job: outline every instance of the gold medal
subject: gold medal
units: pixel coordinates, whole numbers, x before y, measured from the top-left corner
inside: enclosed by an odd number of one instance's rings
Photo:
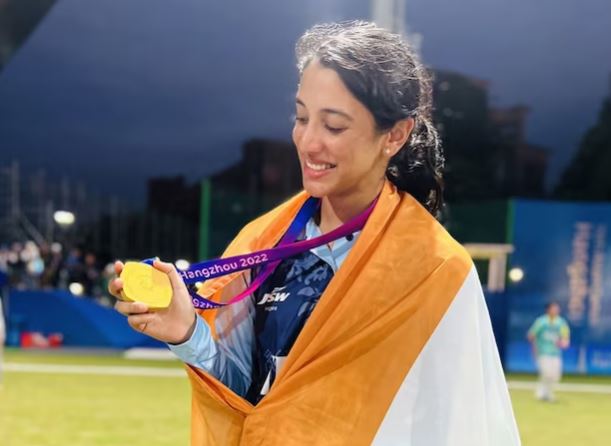
[[[167,308],[170,304],[173,292],[170,280],[168,275],[147,264],[139,262],[126,262],[120,276],[123,282],[123,289],[121,293],[123,300],[131,302],[141,302],[147,305],[151,309],[158,309]]]

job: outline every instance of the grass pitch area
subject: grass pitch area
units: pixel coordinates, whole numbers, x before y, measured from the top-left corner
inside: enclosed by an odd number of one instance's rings
[[[10,351],[5,353],[5,370],[3,380],[3,388],[0,392],[0,445],[5,446],[25,446],[106,445],[120,446],[189,445],[190,405],[189,385],[179,361],[152,361],[126,360],[118,356],[102,356],[51,354]],[[9,371],[26,364],[30,367],[52,365],[59,366],[46,373],[26,371]],[[155,371],[159,376],[138,376],[139,370],[132,367],[143,367]],[[120,375],[122,370],[126,372],[135,372],[135,375]],[[62,367],[70,371],[65,373],[60,372]],[[99,374],[111,371],[117,374]],[[77,366],[85,366],[81,372]]]
[[[583,384],[600,387],[601,393],[596,393],[594,389],[588,389],[593,392],[570,391],[561,391],[556,393],[557,401],[553,403],[544,403],[536,400],[532,390],[511,390],[511,396],[516,417],[523,444],[527,446],[556,446],[573,445],[606,446],[611,444],[611,377],[592,377],[566,376],[562,382],[568,384],[576,384],[575,390],[579,390],[579,385]],[[534,377],[520,376],[509,376],[510,382],[517,381],[534,381]]]
[[[5,354],[5,369],[0,396],[0,445],[5,446],[53,446],[57,445],[86,446],[104,445],[123,446],[187,445],[189,441],[190,396],[188,382],[178,361],[148,361],[123,359],[120,355],[81,355],[8,350]],[[570,445],[607,446],[611,437],[611,393],[559,392],[557,402],[552,404],[535,401],[531,390],[512,390],[511,395],[524,446],[547,446]],[[567,377],[563,382],[595,384],[610,390],[611,378]],[[510,376],[510,381],[533,381],[533,376]]]

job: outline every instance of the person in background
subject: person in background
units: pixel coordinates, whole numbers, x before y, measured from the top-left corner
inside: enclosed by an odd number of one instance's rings
[[[97,258],[95,254],[91,252],[87,252],[84,258],[84,268],[83,283],[85,296],[90,297],[94,297],[101,294],[101,274],[97,265]]]
[[[26,264],[22,255],[24,248],[23,244],[19,242],[13,242],[9,250],[6,262],[7,272],[9,279],[9,284],[16,289],[24,289],[25,287]]]
[[[568,348],[570,341],[570,331],[569,326],[565,319],[560,316],[560,305],[556,302],[551,302],[546,305],[546,314],[537,318],[529,330],[527,336],[532,345],[534,356],[536,360],[539,376],[539,381],[535,395],[539,400],[553,402],[555,399],[553,391],[555,386],[560,380],[562,373],[562,350]]]
[[[6,327],[4,318],[3,301],[3,292],[5,288],[8,283],[8,277],[5,271],[3,271],[3,266],[4,265],[0,264],[0,390],[2,389],[3,381],[3,375],[4,345],[6,338]]]
[[[69,251],[68,255],[65,260],[64,267],[67,277],[67,284],[74,283],[80,283],[82,284],[85,280],[85,267],[83,259],[83,253],[80,247],[74,247]]]
[[[62,245],[56,242],[51,244],[44,244],[40,246],[41,254],[44,264],[44,270],[40,278],[40,287],[44,289],[53,289],[58,287],[60,270],[63,262]]]

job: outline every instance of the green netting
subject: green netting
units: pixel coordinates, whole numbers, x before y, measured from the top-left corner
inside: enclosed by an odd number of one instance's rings
[[[449,204],[445,224],[446,229],[461,243],[511,243],[508,239],[509,223],[509,205],[511,203],[507,200],[496,200],[473,203],[453,204]]]
[[[226,188],[216,187],[212,184],[207,199],[202,200],[202,206],[209,206],[207,213],[203,212],[200,234],[207,242],[207,246],[200,246],[200,257],[211,257],[220,255],[228,244],[237,234],[245,224],[276,206],[287,198],[265,194],[246,193],[242,191]],[[449,204],[443,221],[446,228],[460,243],[510,243],[510,200],[496,200],[475,203]],[[478,270],[483,274],[487,266],[484,262],[478,262]]]
[[[448,205],[444,225],[453,237],[461,243],[495,243],[500,244],[511,243],[511,200],[495,200],[478,202]],[[474,260],[478,273],[483,280],[487,277],[489,264],[488,260]]]
[[[215,257],[220,255],[228,244],[248,222],[272,209],[283,201],[286,197],[255,195],[233,190],[216,188],[212,187],[209,203],[210,207],[208,221],[209,219],[207,257]]]

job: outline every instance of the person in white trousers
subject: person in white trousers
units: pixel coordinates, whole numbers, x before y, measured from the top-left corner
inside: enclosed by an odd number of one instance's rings
[[[560,381],[562,374],[562,350],[568,348],[570,341],[570,329],[568,324],[565,319],[560,316],[560,305],[556,302],[551,302],[547,304],[545,314],[537,318],[529,330],[527,336],[532,345],[534,355],[536,359],[539,376],[539,382],[535,394],[538,400],[551,402],[555,400],[554,391],[555,385]]]
[[[6,338],[6,332],[4,318],[4,313],[2,304],[2,300],[0,297],[0,388],[2,388],[3,378],[3,353],[4,345]]]

